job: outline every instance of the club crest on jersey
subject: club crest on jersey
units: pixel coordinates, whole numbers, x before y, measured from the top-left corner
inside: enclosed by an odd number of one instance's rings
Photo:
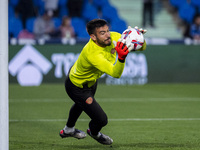
[[[93,98],[92,97],[88,97],[86,101],[87,104],[92,104],[93,100]]]
[[[111,54],[114,54],[116,50],[115,49],[114,47],[112,50],[111,48]]]

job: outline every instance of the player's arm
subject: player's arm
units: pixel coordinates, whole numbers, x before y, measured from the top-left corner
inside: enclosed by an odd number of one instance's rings
[[[99,53],[101,54],[99,54],[94,57],[93,56],[93,61],[91,62],[94,66],[95,67],[99,70],[100,70],[105,73],[115,78],[120,78],[121,75],[123,71],[125,63],[121,62],[118,60],[114,65],[106,59],[105,58],[103,55],[104,54]]]
[[[119,41],[118,41],[115,47],[116,50],[118,54],[118,59],[115,65],[114,65],[106,59],[103,55],[104,54],[99,53],[98,55],[92,55],[97,57],[94,58],[93,56],[92,61],[93,59],[92,63],[96,68],[109,75],[113,77],[118,78],[120,77],[123,71],[125,64],[125,59],[128,53],[129,53],[128,48],[123,42]]]

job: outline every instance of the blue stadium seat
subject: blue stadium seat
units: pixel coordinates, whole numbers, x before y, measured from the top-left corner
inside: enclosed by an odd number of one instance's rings
[[[60,26],[62,22],[60,18],[56,17],[54,17],[53,20],[56,28],[58,28]]]
[[[66,7],[67,6],[60,6],[59,9],[59,17],[62,18],[64,16],[68,16],[68,11]]]
[[[67,4],[68,0],[60,0],[58,1],[59,13],[59,17],[62,18],[63,16],[67,16],[68,15]]]
[[[187,23],[191,24],[193,21],[193,19],[195,15],[196,11],[194,7],[193,6],[186,3],[187,4],[182,5],[179,9],[179,14],[180,18],[187,22]]]
[[[188,0],[169,0],[170,4],[176,8],[180,8],[181,6],[182,5],[188,2],[186,1]]]
[[[196,7],[200,7],[200,0],[191,0],[191,4]]]
[[[110,5],[109,1],[107,0],[94,0],[92,1],[94,5],[98,8],[101,8],[107,6],[105,5]]]
[[[85,4],[89,3],[89,0],[83,0],[83,5],[87,5]]]
[[[19,32],[23,29],[22,22],[19,18],[11,17],[13,18],[9,18],[9,28],[8,26],[9,30],[8,28],[9,32],[9,36],[11,36],[11,35],[16,38],[18,37]]]
[[[68,1],[69,0],[59,0],[58,2],[58,6],[65,6],[66,8],[66,5]]]
[[[82,13],[82,17],[86,20],[89,21],[93,19],[98,18],[98,12],[97,8],[90,3],[86,3],[88,4],[84,5]]]
[[[9,0],[9,4],[15,7],[18,3],[20,1],[18,0]]]
[[[9,4],[8,7],[8,14],[9,18],[11,18],[15,16],[14,7],[13,6]]]
[[[36,19],[35,17],[30,17],[32,18],[28,18],[26,22],[26,26],[27,30],[31,33],[33,33],[34,27],[34,23]]]
[[[115,20],[114,18],[111,22],[111,31],[115,31],[121,33],[125,30],[127,29],[127,25],[125,21],[121,19],[117,18]]]
[[[34,5],[38,8],[38,11],[39,15],[43,15],[45,11],[45,6],[43,5],[45,5],[43,0],[33,0]]]
[[[80,38],[83,39],[90,38],[90,37],[87,32],[85,28],[84,30],[83,30],[79,33],[77,37],[80,39]]]
[[[102,15],[103,19],[108,20],[106,21],[110,21],[114,18],[119,18],[118,15],[117,9],[115,7],[108,5],[104,6],[106,7],[102,7]]]
[[[72,17],[71,20],[72,18],[71,22],[73,27],[74,27],[75,33],[78,38],[89,38],[89,34],[88,36],[86,29],[86,24],[84,19],[77,17]]]

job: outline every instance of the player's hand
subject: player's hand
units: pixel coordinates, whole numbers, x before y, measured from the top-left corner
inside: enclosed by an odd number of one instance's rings
[[[118,59],[122,61],[124,61],[126,57],[129,52],[128,48],[125,43],[125,40],[121,40],[121,38],[116,44],[115,48],[118,54]]]
[[[139,29],[138,26],[133,27],[136,29],[137,29],[143,34],[144,34],[148,31],[145,29],[141,28]],[[128,26],[128,28],[131,28],[131,26]]]

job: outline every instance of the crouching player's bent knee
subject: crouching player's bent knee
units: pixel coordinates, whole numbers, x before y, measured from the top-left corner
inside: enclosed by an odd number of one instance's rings
[[[108,122],[107,115],[105,114],[103,115],[99,118],[97,118],[93,120],[90,121],[89,126],[89,127],[91,131],[92,136],[93,135],[97,135],[102,128],[107,125]]]

